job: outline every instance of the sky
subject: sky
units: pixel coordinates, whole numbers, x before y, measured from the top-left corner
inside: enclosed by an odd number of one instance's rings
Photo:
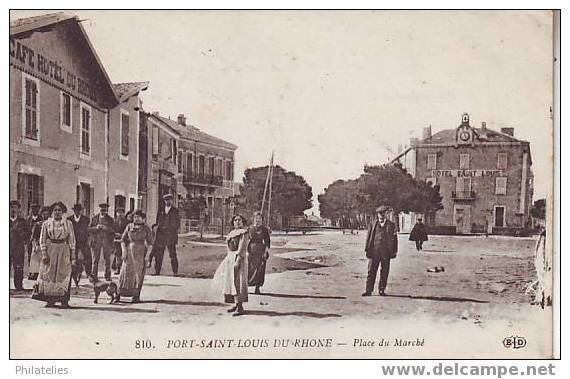
[[[246,168],[267,164],[274,149],[276,163],[303,176],[313,189],[313,212],[318,213],[318,195],[334,180],[356,178],[361,174],[364,164],[382,164],[395,156],[398,144],[408,145],[410,137],[421,137],[422,129],[431,124],[433,132],[458,127],[463,112],[469,113],[472,126],[480,126],[484,120],[490,129],[515,127],[515,137],[530,141],[535,179],[535,199],[547,196],[552,180],[552,121],[549,114],[552,101],[552,23],[549,11],[66,11],[78,15],[109,75],[113,82],[150,81],[150,88],[141,94],[145,110],[174,118],[184,112],[189,122],[203,131],[236,144],[236,180],[240,180]],[[46,13],[35,11],[11,11],[11,19]]]

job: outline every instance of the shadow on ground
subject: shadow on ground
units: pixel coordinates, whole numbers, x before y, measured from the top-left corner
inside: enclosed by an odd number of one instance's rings
[[[342,296],[337,296],[315,295],[311,295],[291,294],[269,293],[264,293],[264,292],[259,295],[264,296],[265,296],[281,298],[301,298],[322,299],[346,299],[346,297]],[[255,294],[251,294],[249,295],[253,295]]]
[[[253,310],[246,310],[244,315],[267,316],[271,317],[290,316],[317,318],[343,317],[338,314],[330,314],[311,312],[300,311],[286,312],[269,311]]]

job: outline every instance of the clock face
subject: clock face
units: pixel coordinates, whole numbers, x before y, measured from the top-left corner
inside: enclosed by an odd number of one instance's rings
[[[461,141],[468,141],[470,138],[470,133],[467,131],[462,131],[459,133],[459,137]]]

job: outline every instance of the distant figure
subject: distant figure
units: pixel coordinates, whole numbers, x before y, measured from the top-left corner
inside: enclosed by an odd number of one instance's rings
[[[263,225],[263,215],[260,211],[254,213],[254,224],[249,228],[250,240],[248,250],[249,255],[248,257],[249,265],[248,274],[249,278],[248,282],[249,286],[255,286],[255,294],[260,294],[260,287],[262,287],[264,283],[266,267],[266,262],[269,256],[270,240],[270,236],[268,228]]]
[[[43,221],[40,214],[40,208],[41,208],[39,204],[34,203],[30,205],[30,209],[31,213],[29,217],[26,219],[29,231],[32,231],[36,223]],[[32,240],[30,239],[26,247],[27,249],[27,254],[28,266],[30,263],[30,261],[33,250],[32,244]]]
[[[416,248],[418,252],[423,251],[423,242],[428,241],[428,235],[424,224],[422,218],[418,218],[410,234],[409,239],[411,241],[415,241]]]
[[[119,274],[121,269],[122,261],[122,251],[121,246],[123,233],[125,230],[126,226],[130,223],[127,219],[125,215],[125,210],[122,208],[116,208],[116,216],[114,222],[115,229],[114,242],[114,256],[112,264],[112,269],[115,270],[115,274]]]
[[[156,246],[153,254],[155,259],[155,271],[154,275],[160,275],[165,249],[168,248],[171,264],[172,271],[174,275],[178,275],[178,264],[176,248],[178,240],[178,231],[180,227],[180,220],[178,211],[179,210],[172,205],[173,194],[167,194],[163,196],[163,198],[165,204],[163,209],[159,211],[156,218],[157,228],[155,241]]]
[[[380,206],[376,209],[377,219],[372,222],[369,227],[365,246],[366,256],[369,260],[368,267],[368,272],[366,284],[366,289],[362,296],[371,296],[376,279],[378,268],[381,267],[379,286],[379,295],[384,297],[389,273],[391,259],[395,258],[397,254],[398,244],[396,228],[394,223],[386,219],[386,213],[390,208],[386,206]]]

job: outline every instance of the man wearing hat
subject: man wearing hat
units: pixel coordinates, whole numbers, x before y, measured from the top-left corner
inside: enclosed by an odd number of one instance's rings
[[[108,215],[108,204],[102,202],[99,206],[99,213],[92,218],[89,229],[91,241],[92,257],[92,267],[91,272],[93,281],[97,281],[99,261],[102,251],[105,262],[105,278],[107,281],[111,281],[111,262],[113,250],[114,230],[114,219]]]
[[[178,241],[178,231],[180,224],[178,209],[172,205],[173,195],[171,194],[167,194],[163,196],[164,204],[164,208],[159,210],[156,221],[157,227],[155,245],[156,245],[156,249],[154,253],[155,261],[155,275],[160,275],[165,248],[168,248],[168,250],[171,262],[172,271],[174,275],[178,275],[178,263],[176,249],[176,245]]]
[[[390,260],[396,257],[398,245],[397,234],[395,224],[386,218],[386,212],[390,209],[388,206],[382,205],[376,209],[377,218],[370,224],[368,231],[365,248],[366,256],[369,260],[368,267],[368,272],[366,284],[366,289],[362,296],[370,296],[373,291],[379,266],[380,266],[379,294],[384,297],[390,266]]]
[[[34,229],[34,225],[42,220],[42,219],[39,213],[40,209],[41,208],[39,204],[34,203],[30,205],[30,216],[26,219],[28,230],[32,231]],[[30,238],[26,245],[27,253],[28,265],[29,265],[32,252],[32,239]]]
[[[76,256],[75,258],[78,266],[77,271],[80,275],[84,271],[90,280],[92,276],[92,254],[89,245],[89,233],[88,231],[90,222],[88,217],[83,214],[83,206],[79,203],[72,206],[73,214],[67,218],[69,219],[73,225],[76,244],[75,252]]]
[[[9,242],[9,262],[10,266],[14,271],[14,286],[16,290],[23,290],[23,275],[24,271],[25,249],[30,237],[30,232],[26,220],[20,216],[20,202],[16,200],[12,200],[10,203],[9,223],[10,227]]]

